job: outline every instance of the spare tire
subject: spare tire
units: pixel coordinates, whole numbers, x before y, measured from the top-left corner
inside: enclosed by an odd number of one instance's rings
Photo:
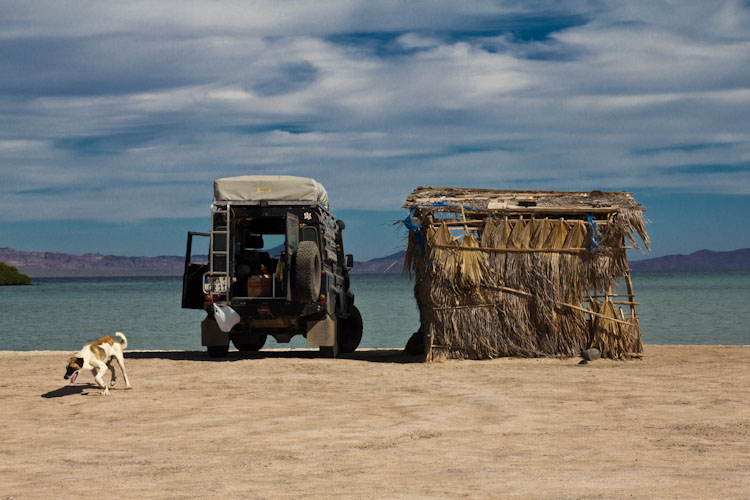
[[[294,263],[294,296],[297,301],[303,303],[310,303],[317,300],[320,292],[321,282],[321,260],[317,244],[312,241],[303,241],[299,243]]]

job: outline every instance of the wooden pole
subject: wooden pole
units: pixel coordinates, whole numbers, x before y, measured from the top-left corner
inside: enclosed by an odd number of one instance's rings
[[[625,275],[625,280],[628,294],[630,302],[631,302],[630,307],[632,315],[639,329],[640,327],[636,307],[637,304],[634,299],[634,294],[633,287],[631,279],[630,271],[629,268]]]
[[[604,315],[576,305],[562,302],[554,302],[555,305],[566,307],[583,312],[588,314],[615,322],[625,324],[629,326],[633,324],[630,322]],[[496,304],[475,304],[477,305],[456,306],[434,307],[434,310],[451,310],[472,308],[485,307],[493,307],[498,305]],[[516,294],[527,297],[533,297],[533,294],[512,288],[500,286],[493,286],[488,288]]]

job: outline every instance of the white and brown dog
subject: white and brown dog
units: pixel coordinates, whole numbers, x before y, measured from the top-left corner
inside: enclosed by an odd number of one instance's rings
[[[95,380],[98,386],[104,389],[101,395],[107,395],[110,391],[103,379],[103,375],[109,370],[111,374],[110,385],[114,386],[116,379],[115,370],[111,363],[113,359],[117,361],[125,380],[126,390],[131,388],[124,365],[123,351],[127,346],[127,339],[120,331],[113,334],[120,338],[122,342],[118,342],[111,336],[105,336],[89,344],[85,344],[82,349],[72,356],[68,362],[64,379],[70,379],[70,384],[74,383],[80,370],[90,370],[94,375]]]

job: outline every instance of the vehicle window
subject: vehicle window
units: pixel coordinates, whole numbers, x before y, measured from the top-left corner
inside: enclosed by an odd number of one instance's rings
[[[271,258],[278,258],[282,252],[285,248],[285,235],[279,234],[264,234],[263,237],[263,247],[262,251],[268,253]]]

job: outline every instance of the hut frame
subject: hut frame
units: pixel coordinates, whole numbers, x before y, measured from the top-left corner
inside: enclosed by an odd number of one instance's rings
[[[617,358],[639,356],[642,352],[641,328],[625,250],[640,247],[634,237],[639,236],[646,250],[650,241],[644,227],[643,208],[626,192],[600,192],[517,191],[437,187],[419,187],[408,196],[404,207],[410,211],[404,222],[409,231],[404,270],[414,281],[414,292],[420,312],[421,332],[427,362],[447,358],[483,359],[504,356],[576,356],[589,347],[598,347],[604,357]],[[624,293],[616,291],[621,279],[624,283]]]

